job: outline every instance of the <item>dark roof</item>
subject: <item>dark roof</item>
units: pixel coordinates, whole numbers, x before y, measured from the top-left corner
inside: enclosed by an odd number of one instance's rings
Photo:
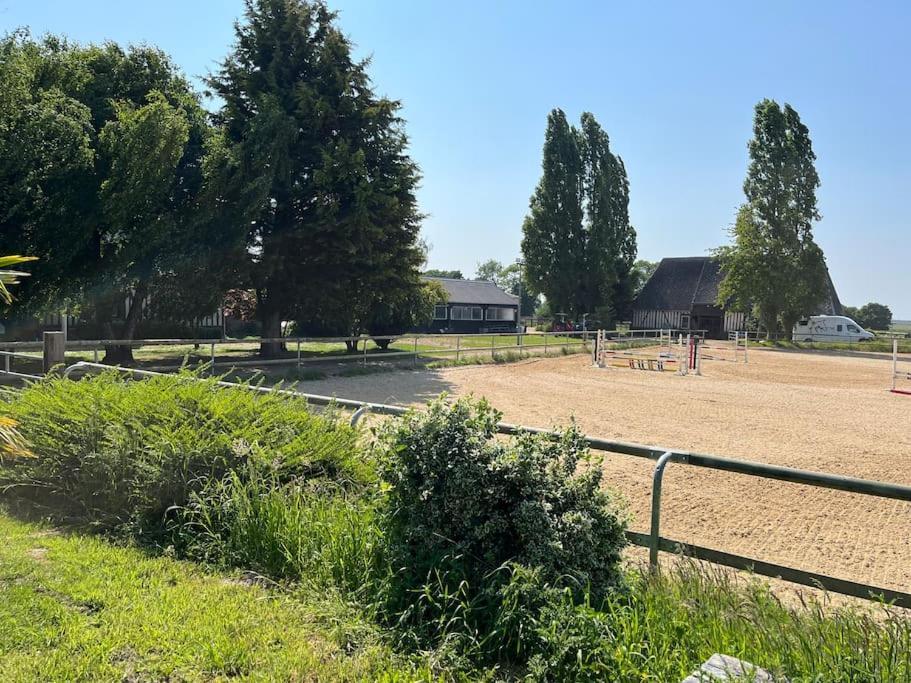
[[[439,282],[448,293],[448,303],[487,305],[512,306],[518,306],[518,297],[507,293],[498,287],[495,283],[485,280],[472,280],[430,277],[424,276],[425,280]]]
[[[682,258],[663,258],[637,298],[635,308],[643,310],[690,310],[694,304],[712,305],[715,301],[721,279],[718,262],[710,257],[686,257]]]
[[[695,305],[715,305],[720,284],[723,278],[718,260],[708,256],[698,257],[664,258],[637,297],[634,308],[641,310],[690,310]],[[825,314],[838,315],[842,313],[842,308],[830,276],[828,273],[829,295],[816,314]]]

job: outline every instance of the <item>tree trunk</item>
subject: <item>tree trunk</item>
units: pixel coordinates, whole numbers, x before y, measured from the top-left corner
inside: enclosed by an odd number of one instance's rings
[[[282,320],[281,312],[269,310],[261,314],[262,331],[261,335],[263,339],[276,339],[282,336],[281,324]],[[284,343],[277,341],[263,341],[260,347],[260,355],[264,357],[274,357],[280,355],[285,349]]]
[[[148,292],[148,287],[146,281],[140,281],[134,291],[131,301],[131,306],[126,318],[124,327],[119,337],[122,340],[132,340],[142,316],[142,306]],[[104,363],[118,365],[135,365],[132,347],[127,345],[110,345],[105,347]],[[106,335],[110,334],[109,338],[113,338],[113,327],[111,323],[105,323]]]

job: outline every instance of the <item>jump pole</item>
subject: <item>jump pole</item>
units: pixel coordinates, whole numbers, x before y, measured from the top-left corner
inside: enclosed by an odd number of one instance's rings
[[[892,373],[891,390],[892,393],[911,396],[911,390],[899,389],[896,384],[896,380],[899,375],[898,368],[898,339],[893,337]],[[907,377],[911,380],[911,373],[907,373]]]

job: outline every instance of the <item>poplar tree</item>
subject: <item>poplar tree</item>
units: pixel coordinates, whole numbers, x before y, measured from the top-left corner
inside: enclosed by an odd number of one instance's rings
[[[418,239],[421,216],[417,209],[415,191],[420,176],[409,156],[398,102],[375,95],[367,72],[368,62],[353,60],[350,43],[335,24],[336,15],[323,3],[300,0],[247,0],[244,20],[236,26],[235,48],[208,83],[225,104],[215,118],[225,131],[213,150],[211,174],[214,207],[221,207],[221,220],[242,233],[245,245],[242,255],[256,296],[263,337],[280,337],[282,320],[294,319],[333,333],[358,334],[369,324],[374,308],[398,302],[420,288],[419,269],[425,258]],[[263,344],[263,353],[277,352],[276,344]]]
[[[556,109],[549,115],[543,155],[542,176],[530,202],[530,211],[524,222],[522,249],[527,266],[527,277],[533,289],[545,295],[552,310],[578,316],[583,313],[596,313],[607,321],[628,309],[634,289],[632,270],[636,254],[636,236],[628,217],[629,185],[623,160],[610,151],[609,138],[590,113],[582,114],[580,130],[570,126],[562,110]]]
[[[752,310],[767,331],[774,332],[780,323],[787,335],[801,316],[811,314],[827,298],[828,278],[823,252],[813,239],[812,224],[820,219],[815,192],[820,184],[814,163],[816,158],[807,128],[793,108],[787,104],[783,108],[774,101],[766,99],[755,105],[754,136],[749,145],[750,163],[744,187],[747,202],[740,208],[732,230],[733,244],[718,251],[724,278],[719,291],[718,303],[747,311]]]
[[[543,150],[542,176],[530,201],[530,211],[523,224],[522,254],[525,260],[528,279],[534,289],[543,293],[551,304],[551,310],[575,313],[581,250],[579,242],[582,232],[582,162],[577,136],[562,110],[554,109],[548,117]]]

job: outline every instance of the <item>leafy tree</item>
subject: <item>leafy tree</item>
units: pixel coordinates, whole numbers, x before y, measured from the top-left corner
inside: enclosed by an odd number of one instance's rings
[[[475,279],[480,280],[485,280],[493,282],[499,286],[500,282],[501,274],[504,268],[503,264],[494,259],[490,259],[482,263],[479,263],[476,269]]]
[[[819,181],[814,165],[815,157],[807,128],[790,105],[780,106],[772,100],[763,100],[755,108],[754,137],[749,143],[750,165],[744,186],[747,202],[740,208],[732,230],[733,244],[718,251],[724,278],[719,291],[718,302],[748,312],[752,309],[764,328],[773,332],[780,325],[788,335],[798,317],[812,312],[826,297],[828,280],[824,256],[813,238],[812,223],[820,218],[815,200]]]
[[[455,279],[464,279],[463,273],[459,270],[451,270],[429,269],[423,272],[423,275],[429,277],[433,277]]]
[[[629,185],[624,164],[621,158],[610,151],[609,137],[590,113],[584,113],[581,118],[580,142],[584,163],[583,189],[586,220],[584,234],[582,311],[595,313],[606,322],[618,315],[625,315],[631,307],[635,286],[632,271],[637,251],[635,230],[630,224],[628,215]]]
[[[631,274],[633,285],[633,292],[634,296],[638,296],[647,282],[657,269],[659,263],[640,259],[635,261]]]
[[[301,0],[247,0],[244,21],[236,26],[233,51],[207,83],[224,104],[215,118],[225,131],[213,147],[210,169],[211,204],[245,241],[244,257],[265,337],[280,337],[282,320],[289,317],[354,336],[365,329],[379,304],[403,298],[420,287],[419,269],[425,258],[418,238],[420,219],[415,196],[419,173],[409,156],[398,102],[375,96],[367,72],[368,62],[352,60],[350,43],[335,23],[336,16],[324,3]],[[281,345],[264,343],[262,353],[276,353]]]
[[[888,330],[892,323],[892,312],[888,306],[874,302],[870,302],[861,307],[857,312],[858,318],[853,318],[865,328],[873,330]]]
[[[132,338],[144,307],[132,306],[121,330],[114,330],[115,310],[129,293],[134,301],[143,301],[157,278],[172,270],[177,259],[192,260],[199,244],[195,211],[202,180],[202,152],[209,128],[198,98],[164,53],[148,46],[125,50],[114,44],[79,46],[51,36],[38,43],[22,32],[7,37],[0,44],[0,221],[0,229],[15,249],[41,257],[32,279],[22,290],[23,309],[33,313],[71,303],[78,304],[102,326],[106,337]],[[109,347],[106,360],[118,362],[132,359],[129,347]]]
[[[526,272],[522,265],[514,263],[504,267],[502,263],[493,259],[478,264],[475,277],[480,280],[487,280],[493,282],[505,291],[515,296],[521,296],[521,311],[523,315],[532,314],[538,306],[539,295],[530,286],[526,276]]]
[[[632,273],[636,252],[636,237],[628,216],[629,186],[623,161],[610,151],[609,138],[591,114],[583,114],[580,130],[570,126],[562,110],[556,109],[549,116],[545,139],[541,179],[530,201],[530,210],[523,225],[522,251],[527,265],[527,275],[533,290],[543,293],[553,307],[575,316],[585,313],[596,313],[606,320],[629,310],[635,286]]]
[[[368,328],[370,333],[377,336],[398,335],[431,322],[435,305],[448,301],[447,293],[440,283],[433,281],[426,281],[418,288],[404,291],[398,298],[380,301],[373,309]],[[375,343],[382,349],[388,348],[391,339],[374,339]]]
[[[568,311],[574,311],[580,274],[583,213],[582,202],[582,184],[583,168],[578,137],[561,110],[556,109],[549,113],[543,151],[542,176],[531,198],[529,212],[523,223],[522,253],[526,263],[529,280],[536,290],[544,294],[553,307]]]

